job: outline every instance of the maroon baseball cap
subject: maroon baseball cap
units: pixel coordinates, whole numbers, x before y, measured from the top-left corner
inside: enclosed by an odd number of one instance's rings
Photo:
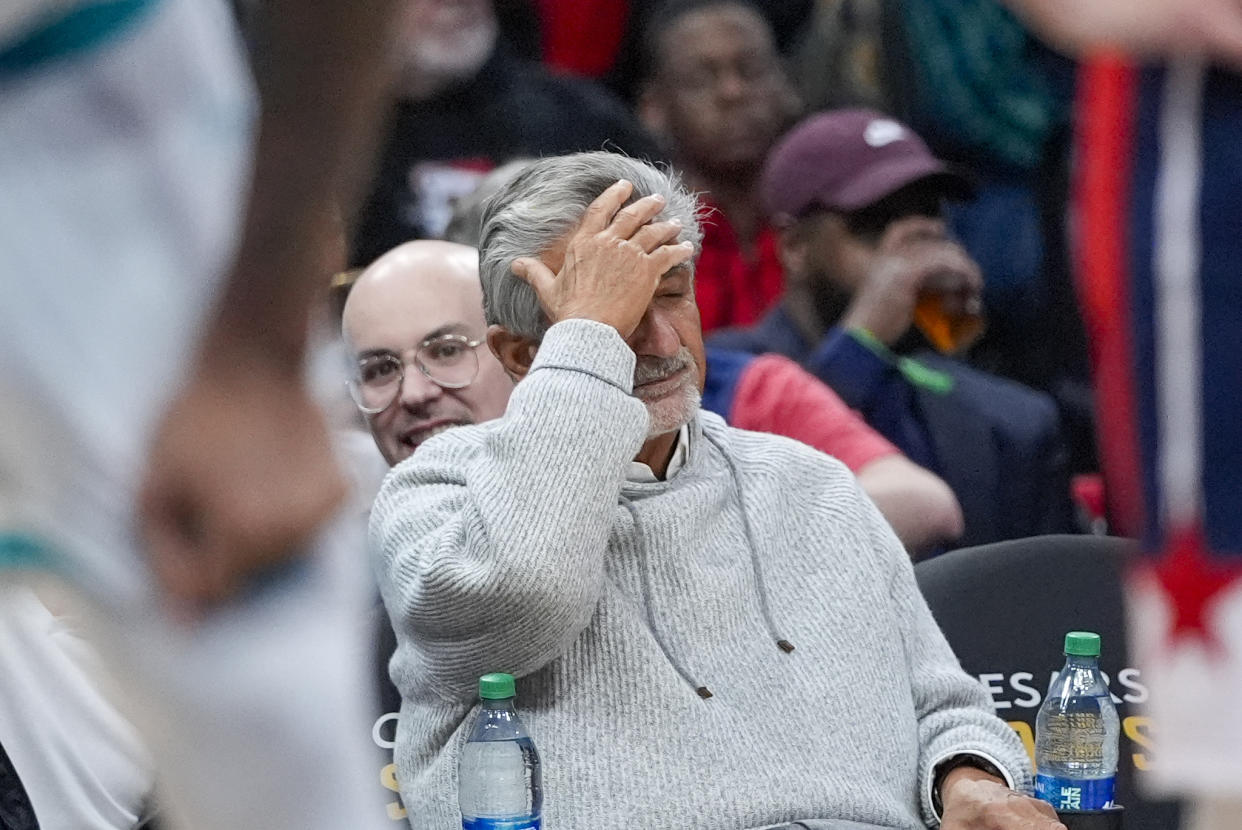
[[[760,197],[768,216],[778,221],[797,218],[816,206],[847,213],[868,207],[909,184],[926,180],[942,187],[946,197],[969,198],[975,193],[971,182],[934,157],[924,142],[909,127],[879,112],[866,109],[844,109],[820,113],[804,119],[782,137],[768,155],[760,181]]]

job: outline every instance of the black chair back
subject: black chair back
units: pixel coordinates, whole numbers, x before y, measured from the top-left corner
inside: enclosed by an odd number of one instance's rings
[[[0,746],[0,830],[37,830],[40,826],[24,786],[3,746]]]
[[[1065,662],[1062,650],[1065,633],[1074,629],[1098,632],[1102,640],[1101,663],[1122,720],[1117,799],[1125,808],[1125,830],[1170,830],[1178,826],[1179,807],[1175,802],[1148,800],[1135,787],[1135,771],[1148,765],[1151,742],[1150,720],[1137,708],[1149,695],[1138,669],[1130,663],[1126,642],[1121,574],[1131,542],[1115,538],[1067,535],[1034,537],[957,550],[916,564],[915,573],[927,602],[966,671],[988,687],[999,715],[1012,725],[1033,757],[1035,719],[1053,676]]]

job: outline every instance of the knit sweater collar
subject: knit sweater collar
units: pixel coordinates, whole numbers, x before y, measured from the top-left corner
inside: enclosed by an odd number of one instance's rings
[[[648,626],[670,665],[697,694],[704,699],[712,697],[711,689],[698,681],[692,670],[671,646],[658,615],[649,572],[652,566],[642,519],[634,499],[659,495],[704,474],[707,467],[706,454],[713,449],[722,462],[729,482],[741,516],[759,604],[766,628],[776,647],[787,654],[795,648],[777,629],[771,610],[756,538],[746,508],[745,498],[739,472],[726,447],[724,432],[712,435],[717,424],[724,425],[713,415],[705,417],[701,410],[684,429],[680,439],[686,444],[686,461],[679,477],[670,476],[665,480],[648,483],[629,481],[623,486],[620,503],[630,514],[634,525],[640,560],[643,600]]]
[[[706,451],[703,446],[705,429],[703,411],[699,410],[691,420],[684,425],[679,433],[678,444],[663,480],[654,479],[654,476],[636,476],[635,461],[627,468],[627,474],[622,486],[622,495],[641,498],[669,490],[683,479],[702,472],[705,463],[704,456]]]
[[[681,469],[685,465],[689,450],[689,430],[687,425],[683,424],[677,432],[677,436],[672,454],[666,467],[665,480],[673,478]],[[657,483],[660,479],[655,476],[650,466],[640,461],[635,460],[629,463],[626,480],[633,483]]]

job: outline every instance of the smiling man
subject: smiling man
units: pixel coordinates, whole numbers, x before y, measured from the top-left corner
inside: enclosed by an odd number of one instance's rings
[[[398,783],[412,826],[437,830],[459,827],[455,772],[481,673],[513,672],[525,720],[546,759],[544,813],[548,827],[713,827],[840,826],[838,820],[914,830],[940,821],[957,830],[1060,829],[1049,806],[1015,792],[1030,785],[1026,756],[1012,730],[992,713],[984,688],[963,672],[918,592],[908,555],[845,466],[796,440],[734,429],[696,405],[705,364],[692,260],[701,238],[696,201],[673,176],[638,161],[603,152],[542,159],[507,184],[485,209],[480,262],[489,345],[517,382],[504,417],[436,435],[388,476],[372,511],[371,537],[382,595],[398,639],[390,674],[403,699],[395,751]],[[866,677],[866,706],[857,706],[859,677]]]
[[[390,467],[405,459],[425,440],[451,427],[490,420],[502,415],[514,384],[486,346],[477,250],[467,246],[441,241],[415,241],[400,246],[380,257],[359,277],[350,292],[343,314],[343,333],[355,361],[349,387],[356,404],[364,414],[379,449]]]

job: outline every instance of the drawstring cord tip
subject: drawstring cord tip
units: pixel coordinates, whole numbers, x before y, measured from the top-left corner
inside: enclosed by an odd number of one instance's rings
[[[792,652],[796,649],[793,644],[786,640],[780,638],[776,644],[783,652],[788,653]]]
[[[695,690],[699,697],[706,700],[713,696],[711,691],[705,686],[699,686]]]

